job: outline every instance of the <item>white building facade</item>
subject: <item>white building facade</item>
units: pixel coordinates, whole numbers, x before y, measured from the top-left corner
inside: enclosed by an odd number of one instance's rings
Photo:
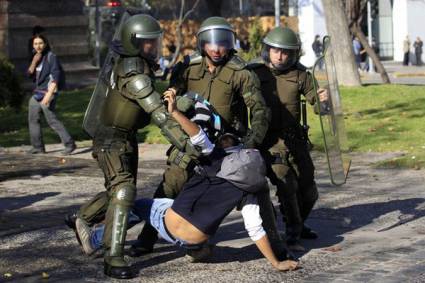
[[[372,35],[376,42],[379,48],[379,55],[382,59],[398,61],[403,61],[403,42],[408,34],[411,42],[411,53],[414,54],[413,43],[419,36],[423,41],[425,38],[425,25],[423,24],[425,17],[425,0],[379,0],[379,13],[373,20],[372,26],[373,28]],[[322,37],[327,34],[324,12],[322,4],[322,0],[298,0],[298,8],[299,32],[301,40],[303,44],[303,51],[304,55],[301,58],[301,62],[307,66],[313,66],[315,59],[315,55],[311,47],[315,36],[318,35]],[[415,57],[411,60],[415,61]]]

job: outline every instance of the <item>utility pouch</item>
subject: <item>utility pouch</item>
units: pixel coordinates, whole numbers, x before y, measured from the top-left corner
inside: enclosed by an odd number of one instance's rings
[[[196,165],[196,162],[187,154],[179,150],[177,149],[179,148],[173,147],[169,153],[169,158],[168,156],[167,162],[171,164],[172,163],[183,169],[187,171],[189,171],[193,170]]]

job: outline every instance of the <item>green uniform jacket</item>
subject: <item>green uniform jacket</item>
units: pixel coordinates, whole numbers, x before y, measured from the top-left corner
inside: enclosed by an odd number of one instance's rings
[[[260,91],[260,85],[257,77],[250,71],[246,69],[246,64],[242,59],[235,55],[223,66],[218,66],[214,73],[209,72],[206,58],[195,53],[184,63],[182,62],[177,65],[170,81],[170,87],[177,89],[179,96],[188,91],[196,92],[209,101],[224,121],[223,125],[232,128],[225,131],[233,131],[240,136],[248,135],[245,139],[245,145],[248,147],[254,147],[261,144],[267,131],[270,117],[270,112],[266,105]],[[247,109],[250,109],[250,125],[251,131],[247,131],[249,118]]]
[[[275,138],[284,138],[284,134],[290,132],[298,134],[300,127],[300,120],[301,112],[300,107],[301,95],[304,95],[307,101],[313,105],[316,100],[314,90],[313,79],[311,75],[306,69],[306,67],[298,63],[288,70],[283,72],[278,72],[267,67],[262,60],[257,60],[247,66],[256,73],[261,83],[261,90],[267,105],[271,110],[272,114],[268,133],[265,147],[267,148],[273,145],[276,140],[272,141]]]

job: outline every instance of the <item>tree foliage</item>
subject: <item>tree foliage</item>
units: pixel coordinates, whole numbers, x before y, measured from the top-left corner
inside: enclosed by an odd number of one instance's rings
[[[21,87],[21,82],[19,76],[16,74],[14,66],[6,57],[0,54],[0,107],[10,106],[16,109],[19,109],[21,105],[24,98],[24,93]]]
[[[249,30],[249,35],[250,49],[248,53],[244,57],[244,59],[248,60],[248,61],[257,57],[260,55],[262,46],[262,40],[265,35],[261,25],[260,19],[257,16],[253,22]]]

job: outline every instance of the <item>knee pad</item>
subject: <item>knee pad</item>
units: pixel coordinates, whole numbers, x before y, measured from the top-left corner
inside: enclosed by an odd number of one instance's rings
[[[112,203],[114,204],[126,206],[132,206],[136,197],[136,188],[135,184],[127,183],[125,184],[118,185],[113,194],[112,199]]]

